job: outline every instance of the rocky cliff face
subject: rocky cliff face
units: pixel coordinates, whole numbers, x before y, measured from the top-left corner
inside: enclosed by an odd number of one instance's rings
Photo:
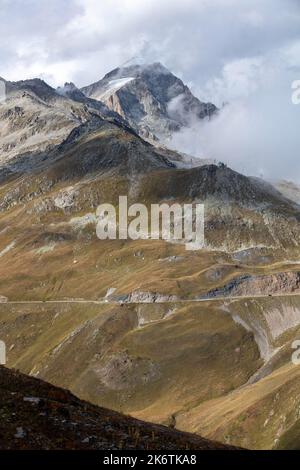
[[[218,449],[229,450],[234,448],[204,439],[194,435],[139,421],[109,410],[97,407],[80,400],[66,390],[61,389],[40,380],[28,377],[20,373],[0,367],[0,378],[1,390],[0,395],[1,421],[0,428],[1,434],[0,449],[5,450],[80,450],[95,450],[144,449],[176,450],[181,449],[205,450]]]
[[[80,90],[87,96],[102,101],[111,109],[117,112],[123,117],[146,138],[157,138],[164,140],[173,133],[188,125],[191,120],[209,118],[217,109],[213,104],[200,102],[183,82],[169,71],[160,63],[155,63],[150,65],[134,65],[126,67],[118,68],[109,73],[101,80]]]

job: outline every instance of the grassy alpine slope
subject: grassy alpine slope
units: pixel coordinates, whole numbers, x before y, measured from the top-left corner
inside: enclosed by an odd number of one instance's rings
[[[222,165],[207,165],[192,169],[178,169],[172,161],[173,153],[153,146],[141,139],[121,118],[117,119],[91,101],[78,101],[57,95],[36,82],[15,85],[3,118],[18,125],[20,151],[4,145],[0,177],[0,296],[0,335],[7,345],[8,366],[68,388],[82,399],[148,420],[195,432],[227,442],[251,448],[273,448],[293,441],[293,429],[297,436],[298,368],[291,364],[291,344],[299,333],[299,206],[268,185],[237,173]],[[206,245],[204,250],[188,253],[183,244],[149,240],[99,241],[95,232],[97,206],[104,201],[118,204],[118,195],[128,195],[129,203],[141,202],[147,205],[158,202],[203,202],[206,210]],[[51,111],[58,128],[49,147],[32,148],[30,137],[42,138],[40,106]],[[24,118],[19,108],[30,114],[28,94],[39,103],[34,121]],[[18,120],[9,120],[10,111],[20,113]],[[202,302],[193,302],[209,293],[211,297]],[[63,121],[56,120],[58,111],[64,115]],[[74,303],[75,299],[100,302]],[[229,298],[232,291],[241,298]],[[23,301],[40,301],[34,305]],[[1,139],[9,139],[9,131]]]

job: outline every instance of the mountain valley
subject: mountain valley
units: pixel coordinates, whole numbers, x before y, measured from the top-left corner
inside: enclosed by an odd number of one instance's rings
[[[188,124],[190,119],[213,119],[218,110],[213,104],[200,102],[183,82],[158,63],[143,67],[134,65],[116,69],[94,84],[80,89],[71,83],[55,90],[39,79],[6,83],[7,99],[0,106],[0,336],[7,346],[7,366],[71,391],[82,400],[145,420],[235,446],[261,449],[299,447],[299,392],[300,368],[292,363],[293,342],[300,338],[300,207],[295,186],[285,183],[273,185],[239,173],[221,163],[202,161],[196,166],[185,165],[186,156],[167,148],[167,138]],[[205,248],[198,251],[186,251],[183,241],[149,240],[99,240],[96,235],[97,207],[104,202],[118,206],[119,195],[126,195],[130,204],[141,203],[148,207],[157,203],[200,203],[205,205]]]

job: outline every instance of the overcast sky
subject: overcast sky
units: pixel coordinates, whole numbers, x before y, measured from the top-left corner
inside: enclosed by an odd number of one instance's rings
[[[141,56],[148,61],[160,61],[186,82],[201,99],[210,100],[220,106],[224,101],[230,104],[212,126],[198,129],[196,122],[192,134],[180,135],[176,143],[183,150],[202,156],[210,156],[225,160],[240,170],[254,174],[263,174],[267,177],[284,177],[300,181],[299,135],[300,125],[300,107],[291,104],[291,82],[300,78],[300,0],[50,0],[0,0],[0,76],[12,80],[39,76],[55,87],[67,81],[73,81],[79,86],[86,85],[101,78],[105,73],[135,56]]]

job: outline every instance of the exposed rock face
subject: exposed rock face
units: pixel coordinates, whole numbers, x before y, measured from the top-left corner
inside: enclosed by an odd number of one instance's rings
[[[286,294],[300,293],[300,271],[296,272],[288,272],[278,273],[271,275],[256,276],[246,275],[234,279],[223,287],[212,290],[207,294],[207,298],[229,296],[240,296]]]
[[[271,368],[267,369],[266,365],[269,364],[271,359],[276,358],[276,354],[280,355],[281,349],[284,345],[286,341],[285,336],[288,332],[293,339],[293,329],[300,326],[300,320],[299,297],[295,295],[284,297],[284,293],[282,296],[266,297],[264,299],[256,298],[239,299],[235,300],[229,297],[220,308],[225,312],[229,313],[234,321],[242,326],[248,331],[252,332],[260,352],[261,357],[264,361],[264,367],[258,370],[248,381],[252,383],[270,373]]]
[[[122,123],[124,125],[128,125],[127,121],[122,118],[119,113],[112,110],[101,101],[92,99],[88,97],[81,91],[77,88],[75,84],[71,82],[72,83],[67,83],[62,87],[58,87],[56,91],[58,94],[73,101],[81,103],[85,105],[89,108],[91,112],[96,111],[104,118],[110,120],[114,122]]]
[[[112,390],[118,390],[135,389],[133,388],[140,385],[145,386],[147,383],[156,382],[160,375],[159,369],[155,362],[145,358],[140,358],[132,357],[125,351],[119,351],[121,352],[111,354],[102,361],[104,363],[94,369],[99,379],[104,385]]]
[[[157,137],[162,140],[189,124],[192,119],[200,119],[207,118],[217,111],[213,104],[200,102],[183,83],[180,79],[175,76],[159,63],[149,65],[134,65],[116,69],[109,73],[101,80],[80,90],[87,96],[102,101],[111,109],[123,116],[126,120],[146,138],[153,138]]]
[[[175,301],[177,300],[176,296],[170,295],[163,295],[159,293],[134,291],[123,299],[122,300],[127,303],[156,303],[164,302]]]

